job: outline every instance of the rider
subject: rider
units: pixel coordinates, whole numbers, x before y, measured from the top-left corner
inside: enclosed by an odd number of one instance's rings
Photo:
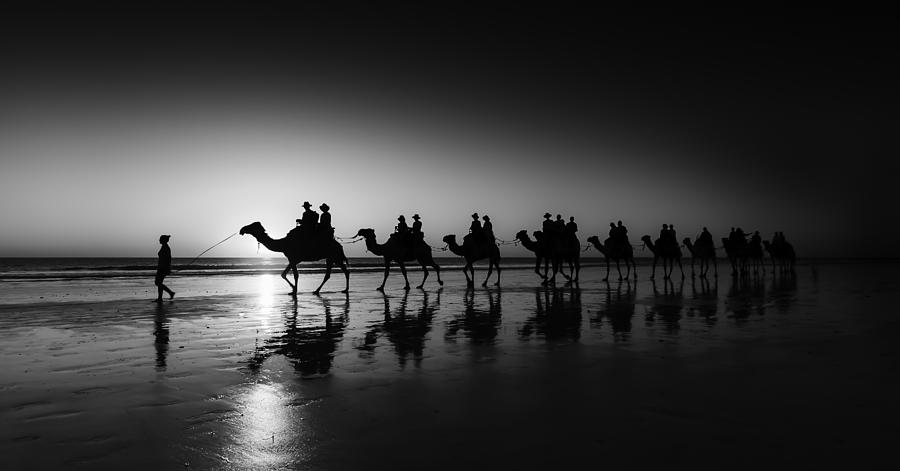
[[[576,232],[577,234],[578,228],[577,223],[574,222],[575,217],[570,217],[569,222],[565,224],[565,229],[566,233],[570,236],[575,236]]]
[[[307,200],[302,205],[305,209],[299,221],[301,228],[301,233],[309,233],[315,230],[316,226],[318,222],[318,213],[310,209],[311,205]]]
[[[555,232],[558,237],[562,237],[565,233],[565,227],[566,225],[560,214],[557,214],[554,222],[555,226]]]
[[[554,231],[554,227],[553,223],[551,219],[551,214],[548,212],[543,215],[544,219],[542,223],[542,232],[544,236],[548,238],[551,237]]]
[[[611,240],[615,242],[618,242],[619,238],[619,230],[613,222],[610,222],[610,228],[608,233]]]
[[[422,231],[422,223],[418,214],[414,214],[412,217],[414,221],[412,227],[411,232],[413,239],[418,241],[424,239],[424,234]]]
[[[481,217],[484,221],[482,229],[486,240],[492,243],[495,243],[495,238],[491,221],[489,215],[485,215]]]
[[[395,228],[395,232],[402,237],[406,236],[409,232],[409,227],[406,222],[404,214],[398,217],[398,223]]]
[[[627,235],[628,231],[620,219],[617,223],[617,232],[618,242],[623,246],[628,244],[628,240]]]
[[[320,219],[319,218],[318,230],[320,233],[333,232],[333,228],[331,222],[331,215],[329,212],[330,207],[326,203],[322,203],[319,208],[322,212]]]
[[[697,238],[697,245],[706,246],[704,245],[713,246],[713,239],[711,234],[708,230],[707,227],[703,227],[701,234]]]
[[[761,242],[762,240],[759,231],[755,231],[751,238],[750,243],[750,244],[755,247],[759,247],[761,246]]]

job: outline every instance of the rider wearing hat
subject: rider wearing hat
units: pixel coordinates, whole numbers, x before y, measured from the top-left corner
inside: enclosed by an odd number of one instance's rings
[[[485,221],[484,222],[482,230],[485,236],[486,240],[492,243],[495,243],[495,238],[491,221],[489,215],[485,215],[481,218]]]
[[[322,203],[319,208],[322,212],[321,216],[319,219],[318,231],[323,232],[332,231],[333,229],[331,222],[331,215],[329,212],[330,207],[326,203]]]
[[[412,217],[414,221],[411,231],[413,236],[416,240],[421,240],[424,235],[422,231],[422,223],[418,214],[414,214]]]
[[[318,213],[310,209],[311,205],[307,200],[302,205],[305,209],[298,223],[300,224],[302,231],[307,232],[314,230],[318,221]]]

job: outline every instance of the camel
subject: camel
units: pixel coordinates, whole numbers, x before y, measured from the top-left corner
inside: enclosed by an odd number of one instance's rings
[[[781,272],[793,271],[796,258],[794,250],[791,244],[787,242],[784,242],[779,246],[775,244],[771,244],[770,241],[763,241],[764,248],[770,255],[772,262],[772,269],[774,274],[776,267],[776,262]]]
[[[739,271],[743,272],[746,261],[746,251],[732,244],[730,238],[722,238],[723,247],[732,267],[732,276],[737,276]]]
[[[611,238],[607,238],[602,245],[598,236],[591,236],[586,240],[593,245],[595,249],[605,256],[607,271],[606,275],[602,281],[608,281],[609,273],[610,269],[609,260],[612,259],[616,262],[617,269],[619,276],[619,281],[623,280],[620,267],[620,260],[624,260],[626,267],[626,272],[625,279],[629,278],[633,269],[634,275],[634,279],[637,279],[637,275],[636,268],[633,256],[633,250],[630,244],[625,244],[621,247],[617,247]]]
[[[345,275],[346,281],[346,288],[340,292],[345,293],[349,292],[349,275],[348,262],[340,243],[333,239],[313,241],[304,240],[297,229],[293,230],[285,237],[277,240],[270,237],[260,222],[255,222],[241,228],[239,232],[241,235],[250,234],[261,244],[271,251],[283,253],[288,259],[288,265],[280,275],[292,288],[291,296],[296,296],[298,279],[297,264],[304,261],[311,261],[326,260],[326,271],[323,281],[313,293],[318,295],[321,289],[331,276],[332,265],[337,264]],[[290,282],[287,277],[288,270],[293,272],[294,283]]]
[[[548,249],[545,243],[542,231],[534,231],[536,241],[532,241],[528,236],[526,231],[522,230],[516,234],[516,238],[522,242],[524,247],[536,253],[536,261],[535,272],[543,278],[542,285],[555,284],[556,273],[562,273],[568,283],[578,283],[580,270],[580,244],[577,239],[571,240],[555,240]],[[562,269],[563,261],[569,265],[570,275],[566,274]],[[549,261],[552,266],[552,276],[547,278],[547,265]],[[539,272],[540,260],[543,259],[545,267],[543,275]]]
[[[718,277],[716,257],[715,248],[710,240],[708,244],[703,244],[695,245],[690,238],[684,238],[683,242],[685,246],[691,254],[691,270],[692,278],[695,277],[694,265],[696,260],[699,260],[700,268],[700,277],[705,278],[708,272],[709,264],[711,260],[714,268],[714,276]]]
[[[549,270],[548,266],[550,261],[550,257],[547,254],[542,244],[540,244],[532,240],[528,235],[526,230],[521,230],[516,234],[515,238],[520,241],[525,248],[535,253],[536,260],[534,272],[541,277],[543,281],[547,281],[547,274]],[[544,270],[541,274],[540,267],[542,260],[544,263]]]
[[[461,247],[456,241],[456,235],[445,235],[442,240],[448,245],[450,251],[455,254],[465,258],[466,264],[463,269],[467,282],[467,287],[474,287],[474,270],[473,263],[479,260],[487,258],[489,262],[488,274],[482,285],[485,288],[495,266],[497,273],[497,279],[496,286],[500,286],[500,253],[497,244],[481,243],[477,243],[465,244]]]
[[[364,237],[366,244],[366,248],[375,255],[382,256],[384,260],[384,277],[381,286],[376,289],[382,293],[389,274],[391,261],[397,262],[403,275],[405,282],[404,290],[410,290],[406,269],[404,262],[415,261],[419,263],[422,268],[424,275],[421,284],[416,287],[422,290],[429,273],[427,267],[431,266],[435,269],[439,283],[442,287],[443,282],[440,278],[440,268],[433,259],[431,247],[422,240],[415,241],[412,246],[405,245],[397,238],[391,236],[385,244],[378,244],[374,230],[369,228],[363,228],[357,232],[356,237]]]
[[[655,279],[655,270],[658,260],[662,258],[663,266],[664,279],[669,279],[674,268],[674,263],[677,262],[683,279],[684,274],[681,262],[682,253],[679,246],[676,241],[665,241],[660,238],[654,243],[649,235],[644,235],[641,239],[645,245],[654,255],[652,272],[650,279]],[[667,261],[668,263],[668,272],[667,269]]]

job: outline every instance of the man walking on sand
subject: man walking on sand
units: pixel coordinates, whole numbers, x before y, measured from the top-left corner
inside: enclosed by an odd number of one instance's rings
[[[162,302],[163,291],[168,293],[170,299],[174,298],[175,292],[168,288],[163,282],[165,277],[171,273],[171,251],[168,242],[170,238],[170,235],[160,235],[159,242],[162,246],[158,253],[158,265],[155,280],[155,284],[158,288],[158,298],[154,301],[158,303]]]

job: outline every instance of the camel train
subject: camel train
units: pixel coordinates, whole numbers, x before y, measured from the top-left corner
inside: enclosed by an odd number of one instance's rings
[[[568,225],[548,226],[549,219],[546,213],[545,231],[534,231],[531,238],[526,230],[519,230],[514,240],[535,255],[534,272],[540,277],[542,285],[554,285],[558,274],[562,275],[567,285],[579,283],[581,252],[592,247],[604,256],[607,271],[602,280],[609,281],[611,259],[615,264],[619,280],[637,278],[633,247],[627,240],[627,231],[620,221],[618,227],[611,223],[610,236],[602,242],[598,236],[587,237],[588,245],[583,249],[575,234],[574,217]],[[249,234],[270,251],[284,253],[289,262],[280,275],[291,288],[291,295],[296,296],[298,288],[298,267],[299,262],[325,261],[325,276],[312,294],[318,294],[330,277],[334,266],[344,273],[345,287],[341,292],[347,293],[349,289],[349,265],[341,243],[334,238],[329,215],[327,226],[318,227],[298,221],[298,226],[281,239],[272,239],[259,221],[240,228],[240,235]],[[383,258],[384,268],[382,283],[376,289],[383,292],[393,263],[398,265],[405,281],[404,290],[411,289],[405,264],[415,262],[422,268],[423,276],[417,288],[423,290],[430,273],[429,267],[433,269],[439,285],[443,286],[440,266],[435,262],[431,246],[422,238],[420,218],[416,215],[413,230],[407,229],[402,215],[397,231],[389,236],[386,242],[379,244],[374,229],[359,228],[353,240],[364,240],[368,251]],[[712,237],[706,229],[694,240],[685,237],[679,244],[674,235],[674,229],[664,225],[659,238],[654,240],[647,234],[640,239],[653,256],[650,280],[655,278],[657,265],[661,261],[664,280],[671,278],[676,264],[683,279],[682,247],[686,248],[691,259],[691,277],[706,278],[712,264],[713,276],[718,277],[716,250]],[[793,271],[796,258],[793,248],[779,231],[771,241],[762,241],[757,231],[748,242],[740,230],[732,230],[731,236],[721,239],[734,276],[764,272],[763,252],[769,253],[773,273]],[[482,228],[475,213],[472,225],[461,246],[453,233],[442,238],[447,250],[465,260],[463,269],[468,289],[475,286],[474,262],[488,260],[488,272],[481,286],[487,286],[495,269],[497,274],[495,286],[500,286],[500,250],[487,217]],[[293,282],[287,277],[289,271],[293,276]],[[622,262],[625,266],[624,277],[621,267]]]

